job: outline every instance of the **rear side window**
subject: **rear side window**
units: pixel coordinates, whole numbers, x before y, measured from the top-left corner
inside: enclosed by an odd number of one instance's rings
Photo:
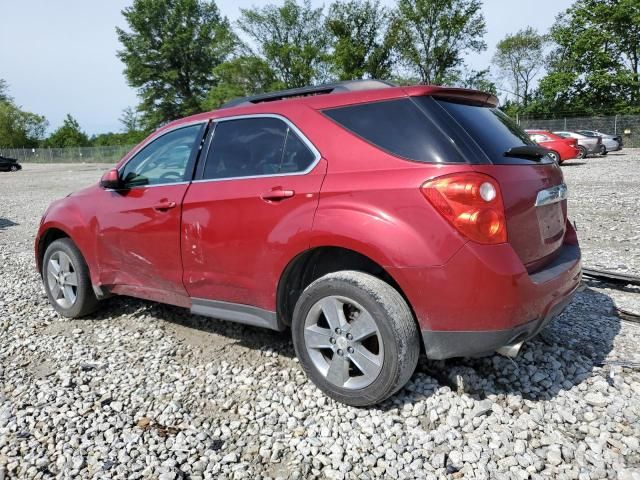
[[[450,140],[445,136],[430,116],[426,115],[424,110],[410,99],[401,99],[367,103],[323,110],[324,114],[342,126],[375,146],[392,154],[406,159],[423,162],[446,163],[465,163],[464,159],[451,144]]]
[[[547,156],[539,161],[524,157],[508,157],[504,154],[511,148],[526,145],[532,145],[533,141],[529,137],[513,120],[496,108],[491,108],[441,100],[437,100],[438,104],[451,115],[460,126],[468,133],[494,164],[535,164],[552,162]],[[429,100],[425,97],[419,97],[418,102],[424,102]]]
[[[221,121],[216,124],[205,165],[203,179],[216,179],[250,177],[289,173],[304,172],[314,163],[315,155],[288,124],[280,119],[269,117],[249,118]]]

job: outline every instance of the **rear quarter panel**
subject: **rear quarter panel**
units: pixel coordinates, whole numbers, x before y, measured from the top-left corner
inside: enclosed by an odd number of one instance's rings
[[[376,148],[333,122],[319,112],[313,112],[313,118],[308,119],[316,123],[316,128],[309,129],[308,135],[328,161],[327,175],[322,186],[318,210],[314,221],[311,247],[336,246],[350,249],[367,256],[383,266],[408,267],[442,265],[467,241],[434,210],[420,191],[421,185],[430,178],[458,171],[471,171],[471,166],[464,164],[429,164],[401,159]]]

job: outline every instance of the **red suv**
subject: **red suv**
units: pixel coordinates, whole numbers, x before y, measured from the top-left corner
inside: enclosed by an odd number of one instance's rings
[[[400,389],[413,375],[421,348],[430,359],[503,353],[513,355],[567,305],[581,278],[580,253],[575,232],[567,218],[566,187],[558,164],[497,108],[495,96],[471,90],[427,86],[395,87],[376,81],[358,81],[285,91],[235,101],[218,110],[172,122],[149,136],[96,184],[53,203],[44,214],[35,244],[36,261],[52,306],[65,317],[80,317],[93,311],[100,299],[112,294],[127,295],[184,307],[196,314],[284,331],[290,326],[296,353],[307,375],[332,398],[359,406],[378,403]]]

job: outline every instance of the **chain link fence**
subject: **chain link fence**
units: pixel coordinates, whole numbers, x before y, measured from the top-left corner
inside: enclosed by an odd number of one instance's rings
[[[596,130],[603,133],[614,135],[620,135],[623,140],[624,147],[640,147],[640,115],[614,115],[616,116],[594,117],[563,117],[548,119],[535,119],[519,117],[519,122],[521,127],[529,129],[537,129],[555,131]]]
[[[14,158],[21,162],[44,163],[115,163],[133,148],[133,146],[104,146],[100,147],[83,147],[61,148],[0,148],[0,155],[11,158]]]
[[[535,119],[523,117],[518,118],[519,125],[524,128],[548,130],[552,131],[565,130],[595,130],[605,133],[622,136],[625,148],[640,147],[640,115],[615,115],[617,116],[594,117],[564,117],[540,119]],[[0,148],[0,155],[16,159],[21,162],[46,163],[115,163],[133,148],[133,146],[74,147],[70,148]]]

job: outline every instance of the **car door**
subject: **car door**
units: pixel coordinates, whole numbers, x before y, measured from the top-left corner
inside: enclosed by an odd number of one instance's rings
[[[98,247],[100,254],[102,283],[114,286],[113,291],[176,304],[185,304],[186,292],[182,283],[182,268],[180,242],[181,203],[193,175],[194,167],[206,126],[206,122],[183,126],[163,132],[149,142],[118,170],[124,187],[117,190],[105,190],[99,203],[97,219],[99,232]]]
[[[275,311],[275,297],[279,275],[295,254],[307,248],[322,181],[326,171],[326,162],[315,148],[292,123],[282,117],[259,115],[222,119],[217,121],[212,133],[205,162],[201,162],[201,170],[186,194],[183,204],[182,241],[185,286],[191,298],[216,300],[257,307],[270,311]]]

